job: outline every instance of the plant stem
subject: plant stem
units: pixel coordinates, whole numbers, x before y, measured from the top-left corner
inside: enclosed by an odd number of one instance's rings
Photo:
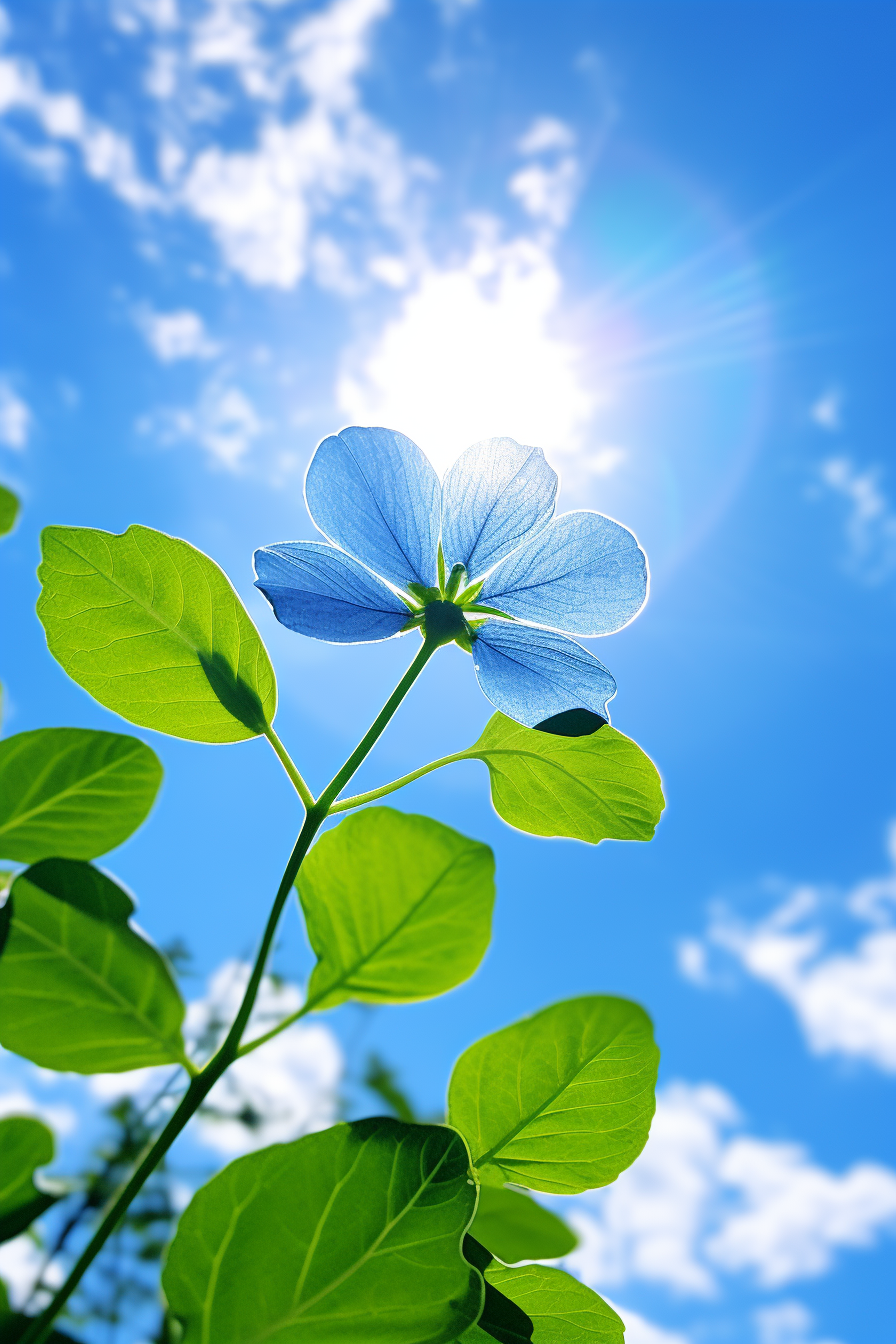
[[[379,788],[341,800],[330,807],[330,814],[345,812],[356,808],[385,796],[444,766],[465,759],[473,759],[469,749],[442,757]]]
[[[281,879],[241,1005],[223,1043],[206,1066],[194,1074],[181,1101],[103,1217],[101,1223],[52,1301],[19,1337],[19,1344],[44,1344],[56,1318],[138,1192],[221,1076],[239,1055],[240,1042],[255,1002],[279,922],[302,862],[333,801],[369,753],[438,645],[426,641],[356,749],[315,802],[281,744],[271,728],[268,736],[299,792],[299,780],[308,795],[305,820]],[[286,1026],[282,1025],[252,1044],[253,1048]],[[286,763],[295,771],[295,779]]]
[[[298,769],[295,765],[272,726],[268,725],[265,735],[281,762],[288,776],[293,784],[307,811],[313,804],[314,800],[311,792]]]

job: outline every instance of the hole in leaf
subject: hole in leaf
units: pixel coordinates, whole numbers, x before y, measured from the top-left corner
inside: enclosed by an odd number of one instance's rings
[[[590,735],[607,725],[608,720],[589,710],[582,708],[574,708],[551,716],[535,726],[536,730],[567,737],[580,737]]]

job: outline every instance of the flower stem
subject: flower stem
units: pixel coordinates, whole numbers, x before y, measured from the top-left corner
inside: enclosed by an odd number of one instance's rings
[[[265,735],[276,753],[302,801],[306,811],[313,805],[314,800],[311,792],[298,769],[295,765],[272,726],[268,725],[265,731]]]
[[[427,640],[362,740],[316,802],[271,728],[266,734],[299,792],[307,793],[306,817],[280,881],[245,993],[227,1036],[211,1060],[198,1073],[192,1065],[193,1076],[179,1104],[107,1210],[95,1232],[63,1284],[44,1311],[34,1319],[19,1338],[19,1344],[44,1344],[58,1315],[137,1194],[221,1076],[240,1054],[240,1041],[251,1015],[280,919],[300,867],[315,836],[330,811],[330,805],[366,757],[438,645]],[[254,1049],[310,1008],[308,1004],[299,1013],[250,1045]]]

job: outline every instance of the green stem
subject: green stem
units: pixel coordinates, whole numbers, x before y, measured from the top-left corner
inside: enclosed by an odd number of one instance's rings
[[[330,807],[330,814],[348,811],[385,796],[442,767],[461,760],[473,758],[469,749],[442,757],[376,789],[341,800]]]
[[[298,769],[295,765],[272,726],[268,725],[265,735],[276,753],[302,801],[307,812],[313,804],[314,800],[311,792]]]
[[[221,1076],[240,1053],[240,1041],[251,1015],[280,919],[303,860],[334,799],[362,763],[438,645],[427,640],[361,742],[315,803],[294,765],[296,790],[300,780],[308,795],[306,817],[282,877],[239,1010],[221,1047],[200,1072],[195,1072],[182,1099],[164,1127],[108,1209],[94,1235],[46,1309],[33,1320],[19,1339],[19,1344],[44,1344],[57,1316],[79,1284],[83,1276],[146,1181]],[[286,767],[288,756],[271,728],[268,737]],[[250,1045],[252,1049],[286,1026],[282,1025]],[[311,1001],[297,1016],[310,1009]]]

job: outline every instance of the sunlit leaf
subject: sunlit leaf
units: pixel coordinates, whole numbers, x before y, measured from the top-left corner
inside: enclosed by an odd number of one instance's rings
[[[8,534],[15,525],[19,509],[19,500],[15,493],[0,483],[0,536]]]
[[[484,1268],[477,1263],[484,1275],[487,1288],[486,1308],[478,1325],[461,1336],[462,1344],[487,1344],[491,1338],[507,1344],[531,1339],[532,1344],[624,1344],[624,1324],[615,1311],[591,1289],[565,1272],[552,1267],[537,1265],[509,1268],[493,1261]],[[511,1334],[506,1327],[510,1312],[499,1307],[500,1299],[513,1305],[530,1323],[531,1334]]]
[[[496,1185],[509,1181],[536,1190],[562,1194],[576,1193],[608,1184],[635,1159],[646,1141],[655,1105],[654,1092],[659,1054],[653,1040],[650,1020],[639,1006],[622,998],[587,996],[558,1003],[478,1041],[459,1058],[449,1083],[449,1122],[464,1135],[482,1183]]]
[[[500,816],[510,824],[533,835],[570,837],[596,844],[605,838],[648,841],[653,835],[665,803],[656,766],[634,742],[608,725],[585,736],[567,736],[524,726],[497,712],[492,716],[478,741],[463,756],[482,760],[489,769],[493,805]]]
[[[227,577],[213,561],[186,542],[136,524],[120,534],[75,527],[48,527],[42,534],[43,561],[38,571],[43,587],[37,608],[51,651],[70,676],[101,703],[136,724],[184,738],[211,743],[235,742],[260,734],[272,720],[277,702],[274,673],[260,637]]]
[[[474,973],[488,945],[494,896],[494,861],[491,849],[429,818],[404,814],[389,808],[369,808],[348,817],[319,840],[306,859],[297,881],[311,943],[319,959],[309,983],[308,998],[321,1007],[331,1007],[350,998],[376,1002],[407,1002],[431,997],[451,989]]]
[[[154,801],[162,776],[161,763],[149,747],[132,736],[77,728],[46,728],[18,734],[0,741],[0,854],[28,864],[49,856],[92,859],[120,845],[143,822]]]
[[[31,1116],[10,1116],[0,1121],[0,1242],[9,1240],[25,1230],[58,1199],[59,1195],[42,1190],[33,1182],[36,1169],[52,1161],[54,1154],[53,1134],[43,1122]]]
[[[181,1218],[162,1281],[171,1310],[185,1325],[184,1344],[252,1344],[263,1339],[282,1344],[423,1344],[453,1341],[479,1316],[483,1281],[461,1256],[461,1237],[474,1212],[475,1188],[469,1181],[468,1157],[462,1139],[446,1127],[408,1125],[388,1118],[340,1124],[292,1143],[272,1146],[233,1162],[199,1191]]]
[[[33,866],[15,880],[0,917],[0,1045],[46,1068],[83,1073],[112,1072],[185,1061],[181,1027],[185,1008],[161,953],[127,924],[134,905],[119,885],[87,863],[63,859],[47,859]]]
[[[476,1215],[469,1233],[499,1259],[508,1264],[526,1260],[556,1259],[571,1252],[577,1244],[577,1236],[560,1218],[528,1196],[507,1188],[483,1185],[480,1189]]]

